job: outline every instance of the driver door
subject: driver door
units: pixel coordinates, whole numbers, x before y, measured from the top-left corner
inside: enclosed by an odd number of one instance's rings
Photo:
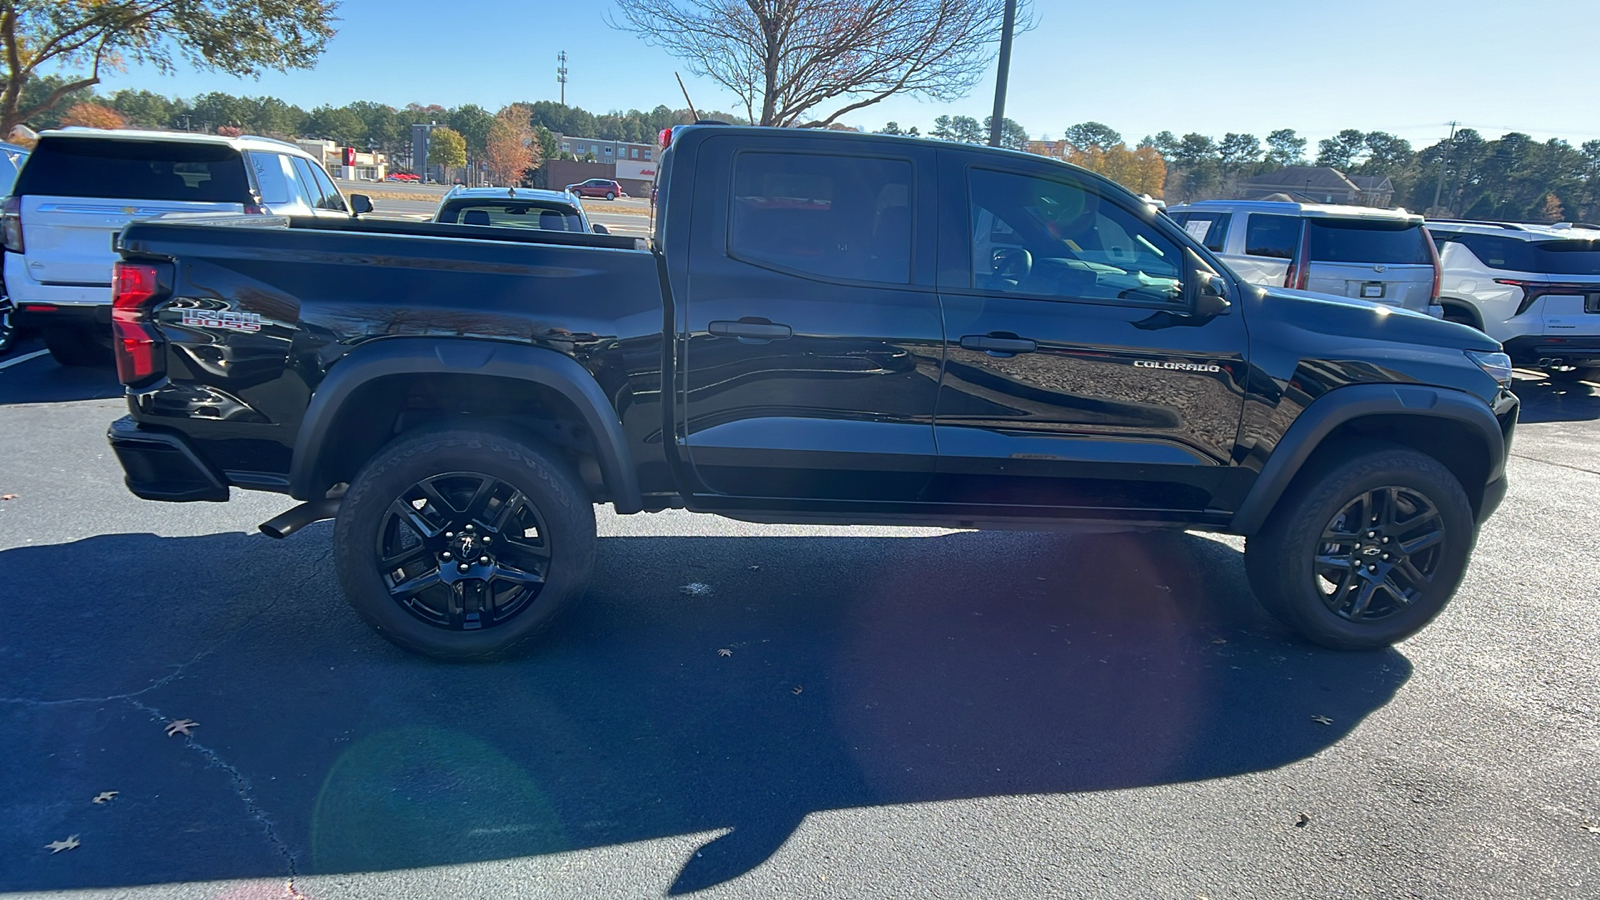
[[[1163,509],[1177,518],[1208,507],[1228,467],[1241,412],[1246,336],[1238,309],[1207,317],[1190,316],[1196,282],[1212,274],[1175,226],[1120,189],[1055,164],[1007,162],[1003,172],[975,154],[940,150],[939,290],[944,320],[946,366],[936,406],[935,435],[939,454],[929,499],[1019,516],[1058,516],[1076,509],[1098,518],[1161,519]]]

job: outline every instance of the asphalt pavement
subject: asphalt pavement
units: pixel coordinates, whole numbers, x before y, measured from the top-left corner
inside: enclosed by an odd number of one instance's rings
[[[401,652],[368,630],[344,604],[334,576],[327,522],[276,542],[253,527],[290,505],[286,498],[238,491],[230,504],[155,504],[128,495],[103,433],[125,407],[110,371],[62,369],[27,341],[0,362],[0,893],[128,898],[644,897],[691,893],[707,897],[1600,897],[1600,623],[1594,537],[1600,530],[1600,387],[1521,380],[1525,411],[1510,463],[1511,495],[1483,532],[1470,574],[1450,609],[1418,637],[1384,653],[1333,653],[1300,642],[1265,616],[1248,594],[1237,539],[1185,534],[1079,536],[916,529],[755,526],[681,512],[619,517],[601,511],[596,583],[524,659],[491,665],[443,665]]]

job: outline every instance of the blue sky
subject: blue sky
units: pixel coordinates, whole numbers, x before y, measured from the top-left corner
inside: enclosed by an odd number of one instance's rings
[[[1421,145],[1444,137],[1453,118],[1492,137],[1511,130],[1580,142],[1600,137],[1600,94],[1593,77],[1596,34],[1600,34],[1600,0],[1545,0],[1517,5],[1507,0],[1347,0],[1338,4],[1293,0],[1035,0],[1039,27],[1016,40],[1007,113],[1036,137],[1088,119],[1104,122],[1133,140],[1162,129],[1210,134],[1294,128],[1314,141],[1345,127],[1390,131]],[[492,110],[515,100],[556,99],[556,52],[568,54],[567,102],[593,111],[682,105],[673,71],[682,71],[697,107],[739,110],[733,95],[708,80],[690,77],[683,64],[631,35],[607,28],[608,0],[342,0],[337,36],[315,70],[265,75],[258,81],[184,70],[170,76],[142,67],[108,76],[103,91],[137,87],[184,97],[207,91],[274,95],[304,107],[364,99],[391,103],[478,104]],[[937,114],[987,116],[994,96],[992,75],[960,101],[940,105],[907,98],[890,100],[845,118],[848,124],[874,128],[889,120],[926,129]]]

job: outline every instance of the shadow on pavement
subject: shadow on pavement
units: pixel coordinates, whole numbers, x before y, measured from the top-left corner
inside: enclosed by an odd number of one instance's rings
[[[709,831],[725,831],[680,864],[674,894],[726,882],[762,864],[814,810],[1010,795],[1101,791],[1226,777],[1281,767],[1325,750],[1392,697],[1412,669],[1400,653],[1336,654],[1295,641],[1257,610],[1232,547],[1194,535],[1092,536],[971,532],[933,537],[647,537],[602,539],[594,589],[559,620],[528,657],[493,665],[443,665],[403,653],[368,631],[341,602],[322,524],[284,543],[241,533],[179,539],[127,534],[0,552],[0,680],[0,843],[0,892],[284,875],[291,855],[300,874],[372,871],[519,857]],[[69,833],[83,836],[69,867],[39,847]],[[192,746],[162,733],[162,723],[179,717],[200,721]],[[107,788],[123,792],[106,808],[85,802]]]
[[[47,356],[40,356],[0,369],[0,405],[72,401],[94,399],[118,398],[125,394],[112,363],[96,367],[64,367]],[[9,353],[0,357],[1,364],[45,349],[42,340],[32,338],[18,341]]]
[[[1518,380],[1513,385],[1513,390],[1522,402],[1518,421],[1525,423],[1537,423],[1567,421],[1586,421],[1600,419],[1600,387],[1590,382],[1561,382],[1546,380]]]

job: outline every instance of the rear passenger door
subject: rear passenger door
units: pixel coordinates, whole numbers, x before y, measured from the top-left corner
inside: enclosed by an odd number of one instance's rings
[[[942,352],[941,320],[934,282],[932,149],[890,141],[825,142],[798,137],[708,139],[699,148],[692,216],[687,297],[679,298],[679,394],[677,434],[703,493],[698,505],[710,508],[766,505],[776,500],[835,501],[910,501],[918,498],[934,468],[933,416]]]
[[[1257,285],[1284,286],[1291,266],[1301,245],[1303,221],[1302,217],[1252,212],[1246,218],[1242,244],[1236,244],[1243,255],[1229,254],[1223,260],[1244,280]]]

